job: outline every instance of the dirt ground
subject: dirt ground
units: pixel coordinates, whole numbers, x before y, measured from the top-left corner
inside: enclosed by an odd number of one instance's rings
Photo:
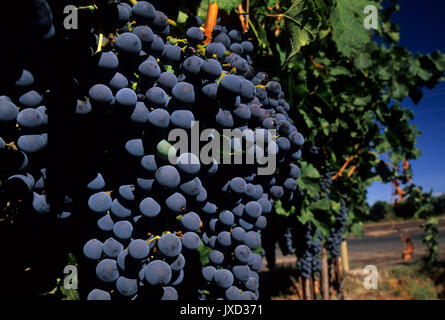
[[[439,248],[441,264],[434,270],[424,271],[422,259],[426,254],[425,247],[422,242],[422,230],[420,226],[424,221],[397,222],[396,224],[386,223],[364,225],[364,238],[352,237],[348,239],[349,272],[345,273],[342,289],[343,296],[339,295],[330,299],[361,300],[420,300],[445,299],[445,219],[440,219]],[[277,249],[277,268],[269,270],[265,261],[265,266],[261,273],[263,289],[260,293],[263,299],[286,300],[301,300],[301,285],[298,281],[298,273],[295,267],[296,260],[295,256],[283,256]],[[362,268],[369,264],[377,266],[378,276],[378,289],[364,289],[364,279],[367,275]],[[411,257],[410,261],[404,261],[402,253],[405,248],[400,239],[400,234],[410,237],[414,246],[414,252]],[[321,299],[319,285],[316,281],[315,288],[317,299]]]

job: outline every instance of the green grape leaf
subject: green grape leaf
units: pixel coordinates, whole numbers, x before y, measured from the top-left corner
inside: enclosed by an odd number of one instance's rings
[[[271,8],[275,7],[275,6],[278,2],[278,0],[267,0],[267,7],[271,7]]]
[[[444,54],[439,51],[436,51],[431,54],[431,58],[433,63],[437,69],[437,70],[441,71],[445,70],[445,54]]]
[[[179,11],[177,18],[176,22],[177,21],[179,23],[185,23],[187,21],[188,17],[188,16],[185,12],[181,11]]]
[[[319,232],[326,238],[329,237],[330,229],[329,225],[328,223],[322,222],[316,219],[312,219],[311,221]]]
[[[203,267],[209,263],[209,255],[212,250],[210,247],[205,246],[201,239],[201,241],[200,245],[197,250],[198,251],[200,255],[200,260]]]
[[[368,53],[360,52],[354,60],[354,65],[357,69],[362,70],[366,69],[370,67],[371,67],[372,63],[371,55]]]
[[[339,213],[341,208],[341,204],[340,202],[332,201],[331,199],[331,206],[333,211],[337,213]]]
[[[328,71],[330,71],[330,75],[335,76],[352,76],[351,72],[346,68],[341,66],[337,66],[337,67],[332,68]]]
[[[289,31],[291,47],[291,51],[288,57],[288,61],[296,54],[300,51],[300,48],[307,45],[311,42],[316,39],[321,23],[321,19],[315,9],[313,1],[303,0],[294,0],[292,5],[284,14],[286,22],[286,26]]]
[[[219,9],[226,11],[229,15],[231,11],[239,6],[242,2],[242,0],[210,0],[210,3],[215,3],[215,1],[218,5]]]
[[[290,210],[288,211],[283,208],[282,203],[280,200],[277,200],[275,203],[275,212],[279,215],[285,216],[287,217],[295,214],[296,210],[295,206],[291,206]]]
[[[78,291],[74,289],[65,289],[65,288],[62,284],[60,287],[60,290],[63,296],[62,300],[80,300],[80,297]]]
[[[317,210],[324,211],[328,211],[330,208],[331,207],[329,199],[326,197],[325,197],[313,203],[309,206],[309,209],[313,211]]]
[[[315,220],[314,219],[312,212],[308,209],[303,209],[300,216],[298,216],[298,219],[300,223],[305,224],[309,221]]]
[[[402,101],[403,99],[409,95],[409,90],[407,86],[405,84],[394,81],[393,83],[392,90],[392,94],[394,99],[398,101]]]
[[[302,162],[301,165],[301,177],[313,178],[316,179],[320,178],[320,174],[316,168],[313,165],[306,162]]]
[[[346,57],[355,56],[364,49],[365,45],[370,41],[370,36],[371,32],[364,27],[364,20],[366,16],[363,9],[368,5],[374,5],[380,8],[379,4],[373,1],[367,0],[334,0],[335,6],[330,16],[330,20],[332,27],[333,39],[335,42],[339,51]]]

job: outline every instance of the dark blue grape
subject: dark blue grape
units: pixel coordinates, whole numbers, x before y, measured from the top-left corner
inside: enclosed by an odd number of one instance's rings
[[[249,267],[250,265],[251,270],[256,271],[260,270],[262,266],[263,262],[261,255],[254,253],[253,252],[248,261]]]
[[[229,186],[231,191],[235,192],[236,193],[241,194],[243,193],[246,186],[246,183],[244,179],[239,177],[234,177],[230,182]]]
[[[97,84],[93,86],[92,86],[89,91],[89,97],[94,101],[98,101],[96,102],[107,104],[105,103],[110,103],[113,98],[113,95],[111,90],[106,86],[102,84]]]
[[[122,240],[125,240],[130,239],[131,236],[133,231],[133,227],[131,223],[125,220],[123,221],[116,222],[113,228],[113,234],[118,238]]]
[[[219,220],[225,225],[230,226],[234,223],[234,217],[233,213],[227,210],[225,210],[221,212],[219,216]]]
[[[206,59],[202,64],[200,68],[201,68],[201,74],[207,79],[208,79],[212,80],[217,79],[221,76],[222,72],[222,67],[220,63],[217,60],[213,59]]]
[[[138,291],[138,284],[136,279],[130,279],[123,276],[121,276],[117,279],[116,283],[116,287],[119,293],[124,296],[126,297],[130,297],[135,295]]]
[[[103,192],[99,192],[90,196],[90,197],[88,201],[88,205],[89,207],[92,211],[101,213],[105,212],[110,209],[112,203],[112,199],[111,198],[107,193]]]
[[[140,26],[136,26],[132,31],[140,40],[143,48],[148,45],[153,41],[153,33],[151,29],[147,26],[138,25]]]
[[[190,27],[186,32],[186,37],[193,43],[198,43],[203,41],[204,39],[204,35],[200,28],[196,27]]]
[[[167,63],[177,64],[177,63],[181,62],[182,52],[181,48],[175,45],[166,44],[164,47],[162,54],[162,59]]]
[[[261,244],[261,239],[258,234],[259,233],[252,231],[250,231],[246,233],[246,235],[244,243],[252,250],[256,250]]]
[[[225,296],[227,300],[239,300],[240,298],[240,292],[239,288],[235,287],[236,286],[232,286],[225,290]]]
[[[117,258],[119,254],[123,251],[124,248],[122,244],[113,238],[109,238],[104,242],[103,251],[106,256],[110,258]]]
[[[38,106],[39,106],[42,101],[42,97],[39,93],[34,90],[32,90],[28,92],[19,97],[19,102],[21,106],[26,107],[34,108]]]
[[[250,269],[248,265],[242,265],[240,266],[234,266],[232,269],[233,274],[236,280],[237,279],[239,281],[246,282],[250,277]]]
[[[173,97],[179,101],[185,104],[189,105],[194,103],[195,101],[195,95],[193,86],[189,83],[185,82],[179,82],[173,87],[172,92]]]
[[[205,280],[210,282],[211,281],[212,281],[215,275],[216,271],[217,271],[215,267],[211,266],[206,266],[202,268],[202,274]]]
[[[232,286],[234,279],[233,275],[230,270],[224,269],[218,269],[215,274],[214,276],[214,280],[217,285],[222,288],[226,289]]]
[[[185,129],[190,129],[192,126],[192,122],[195,121],[194,116],[192,112],[188,110],[175,110],[171,115],[171,123],[176,127],[182,128]]]
[[[190,250],[195,250],[199,247],[201,243],[201,239],[200,238],[196,233],[192,232],[188,231],[190,232],[186,232],[182,237],[182,245],[186,248]]]
[[[96,268],[96,274],[99,280],[100,280],[107,283],[116,281],[119,277],[119,273],[117,268],[116,261],[111,259],[105,259],[101,261],[100,261]]]
[[[179,193],[174,193],[174,194],[167,198],[165,202],[165,203],[169,209],[175,212],[180,212],[186,209],[186,199]]]
[[[180,180],[180,176],[176,168],[170,165],[166,165],[158,169],[155,174],[155,178],[158,183],[162,186],[171,189],[173,189],[179,186]]]
[[[224,260],[224,256],[220,251],[216,250],[212,250],[209,255],[209,259],[211,263],[218,266],[222,264]]]
[[[178,300],[178,294],[175,288],[170,286],[168,286],[164,288],[163,296],[162,294],[161,300]]]
[[[146,267],[144,273],[144,279],[150,284],[154,286],[161,285],[163,286],[168,285],[171,280],[172,274],[171,268],[166,262],[159,260],[154,260],[149,263]]]
[[[175,235],[170,233],[164,235],[158,240],[157,245],[161,253],[168,257],[176,257],[181,252],[182,248],[181,240]]]
[[[146,93],[146,99],[149,106],[154,108],[163,107],[166,105],[167,101],[167,96],[163,89],[162,89],[158,87],[151,87]]]
[[[149,2],[143,1],[139,1],[133,5],[132,9],[132,13],[141,23],[148,22],[146,21],[151,22],[155,17],[155,8]]]
[[[194,231],[198,230],[200,228],[201,220],[199,216],[199,215],[194,212],[189,212],[181,219],[181,223],[187,230]]]
[[[149,59],[147,59],[147,60],[141,63],[138,68],[139,73],[150,80],[155,81],[160,77],[161,71],[160,67],[159,66],[156,61],[153,61]]]
[[[89,259],[94,260],[98,260],[101,258],[104,244],[100,241],[96,239],[91,239],[84,245],[83,250],[84,255]]]
[[[216,54],[216,58],[221,59],[222,59],[226,50],[226,48],[222,43],[218,42],[211,42],[213,43],[209,43],[206,47],[206,55],[209,57],[214,57]]]
[[[262,208],[260,204],[256,201],[249,201],[245,206],[244,208],[244,212],[250,217],[254,218],[258,218],[262,213]]]
[[[250,259],[252,254],[251,250],[248,246],[244,245],[238,245],[235,249],[234,254],[235,252],[235,257],[237,260],[238,261],[242,263],[248,263],[249,259]]]
[[[177,165],[180,170],[185,173],[189,175],[195,175],[199,172],[201,167],[200,162],[198,157],[192,153],[183,153],[178,157],[177,161]]]
[[[177,78],[173,73],[167,72],[162,72],[157,81],[158,86],[163,89],[168,93],[170,94],[172,90],[172,89],[178,82]]]
[[[179,254],[175,261],[170,264],[171,269],[174,271],[179,271],[183,269],[185,265],[185,259],[183,255],[181,254]]]
[[[161,128],[166,128],[169,126],[170,120],[170,116],[168,112],[166,110],[162,109],[156,109],[152,111],[151,111],[149,115],[148,116],[148,120],[153,126]]]
[[[120,34],[116,39],[115,44],[118,49],[124,52],[132,53],[135,54],[139,53],[142,49],[142,45],[141,41],[138,36],[134,34],[129,32],[127,32]]]
[[[27,108],[29,109],[22,110],[17,116],[17,123],[23,127],[28,128],[34,128],[43,125],[43,116],[40,112],[35,109]],[[1,115],[1,110],[0,113]]]
[[[94,289],[88,294],[87,299],[88,300],[111,300],[111,297],[109,293],[100,289]]]
[[[220,86],[222,87],[226,90],[234,94],[238,95],[241,93],[242,87],[242,82],[237,75],[227,75],[222,78],[220,82]]]
[[[214,42],[218,42],[222,44],[225,48],[229,48],[231,43],[230,40],[230,38],[224,33],[219,33],[213,40]]]
[[[113,231],[114,223],[109,214],[107,214],[98,220],[97,224],[100,230],[107,232]]]
[[[144,155],[144,151],[143,144],[141,139],[133,139],[126,142],[125,148],[130,155],[137,157],[143,157]]]
[[[148,217],[155,217],[160,214],[161,208],[161,207],[153,198],[149,197],[144,199],[143,199],[139,205],[140,212],[145,216]]]

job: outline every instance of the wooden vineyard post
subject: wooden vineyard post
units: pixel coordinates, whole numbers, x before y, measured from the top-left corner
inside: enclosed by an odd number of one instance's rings
[[[340,299],[344,300],[344,295],[342,290],[343,286],[342,287],[343,282],[343,278],[344,276],[342,259],[341,257],[337,257],[337,292],[340,296]]]
[[[322,267],[321,278],[322,296],[324,300],[329,300],[329,272],[328,261],[327,252],[325,248],[323,246],[322,253]]]
[[[330,259],[329,260],[329,265],[330,291],[330,299],[335,299],[337,295],[337,290],[336,292],[337,287],[336,284],[337,278],[336,280],[337,275],[336,268],[336,259],[332,258]]]
[[[317,280],[315,275],[314,273],[311,277],[312,287],[312,296],[314,300],[317,300]]]
[[[311,289],[311,282],[310,278],[308,278],[303,280],[304,282],[304,292],[305,300],[312,300]]]
[[[298,292],[301,299],[302,300],[306,299],[305,298],[304,293],[304,289],[302,277],[300,274],[298,277]]]
[[[347,241],[345,240],[343,240],[341,246],[341,256],[343,264],[342,264],[344,272],[347,273],[349,272],[349,261],[348,254]]]

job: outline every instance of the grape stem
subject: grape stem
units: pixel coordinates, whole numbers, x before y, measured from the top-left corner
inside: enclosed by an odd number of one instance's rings
[[[102,33],[100,33],[99,36],[97,49],[95,53],[97,53],[101,51],[102,50],[103,38],[104,38]]]
[[[216,24],[218,14],[218,10],[219,8],[217,2],[209,4],[207,14],[205,26],[205,31],[204,33],[206,37],[204,44],[208,44],[211,41],[212,37],[212,33],[213,29]]]
[[[18,150],[18,149],[14,142],[9,142],[11,143],[5,143],[5,146],[13,149],[14,150]]]
[[[238,7],[238,9],[241,14],[239,16],[240,21],[243,31],[243,33],[247,33],[248,29],[248,24],[246,24],[246,20],[243,14],[246,12],[244,10],[241,2]]]

